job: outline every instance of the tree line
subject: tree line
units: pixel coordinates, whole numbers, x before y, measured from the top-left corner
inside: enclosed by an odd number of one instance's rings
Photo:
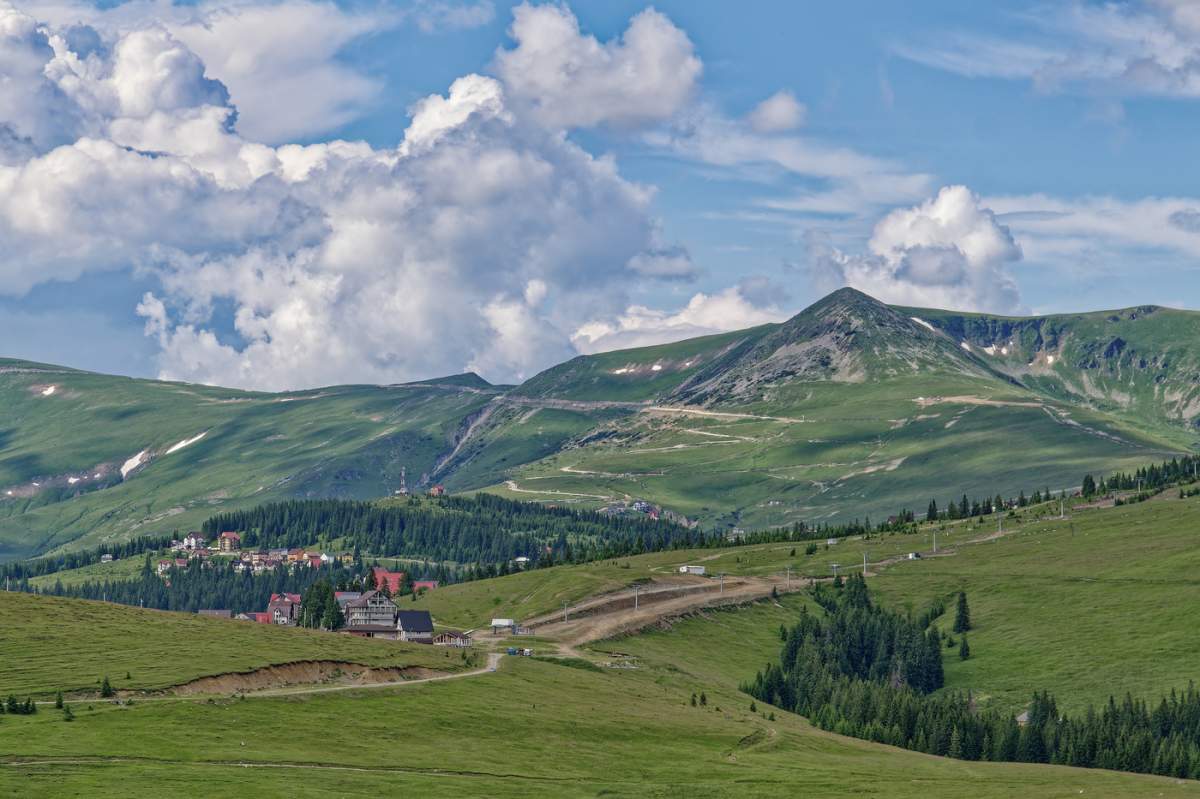
[[[1084,476],[1081,486],[1081,495],[1089,499],[1095,496],[1103,496],[1113,491],[1157,491],[1172,485],[1194,481],[1200,478],[1200,456],[1188,455],[1137,469],[1130,473],[1117,472],[1097,481],[1090,473]]]
[[[756,699],[805,716],[822,729],[917,751],[967,760],[1043,763],[1110,769],[1200,779],[1200,693],[1192,684],[1182,693],[1173,692],[1152,706],[1127,694],[1120,703],[1113,698],[1099,708],[1090,705],[1082,715],[1063,714],[1050,692],[1035,692],[1024,719],[995,710],[980,710],[970,692],[931,693],[942,687],[942,634],[930,624],[938,617],[926,612],[914,620],[872,605],[863,579],[855,575],[840,588],[817,588],[815,596],[826,612],[822,620],[802,609],[798,623],[785,633],[778,663],[769,664],[741,689]],[[971,626],[965,594],[960,594],[954,627],[961,637],[960,658]],[[946,606],[939,600],[933,608],[941,615]]]

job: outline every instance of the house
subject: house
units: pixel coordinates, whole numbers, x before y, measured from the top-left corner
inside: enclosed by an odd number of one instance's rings
[[[311,568],[319,568],[325,565],[324,555],[310,555],[307,556],[307,565]]]
[[[412,587],[414,592],[432,590],[439,587],[439,581],[435,580],[422,580],[418,581],[414,581]]]
[[[439,484],[433,486],[429,491],[429,495],[436,497],[444,496],[446,492],[445,487]]]
[[[526,556],[519,556],[514,558],[514,562],[518,567],[523,568],[527,567],[530,562],[530,558]]]
[[[347,602],[343,610],[345,617],[345,625],[347,629],[352,631],[356,628],[363,628],[386,627],[395,630],[397,608],[394,602],[386,595],[380,591],[367,591],[356,599]]]
[[[270,614],[271,623],[279,625],[294,625],[300,613],[301,599],[300,594],[283,593],[285,594],[272,594],[266,613]]]
[[[454,630],[445,630],[434,635],[432,643],[436,646],[443,646],[463,648],[471,646],[471,639],[468,634]]]
[[[198,615],[215,618],[232,619],[232,613],[230,610],[222,609],[200,609],[196,611]]]
[[[429,644],[433,643],[433,626],[431,616],[428,611],[410,611],[400,610],[397,615],[396,627],[398,631],[400,640],[409,642]]]
[[[515,620],[507,618],[493,618],[490,625],[494,634],[499,634],[502,632],[507,632],[513,634],[517,633],[518,625]]]
[[[202,532],[190,532],[183,540],[183,548],[189,550],[198,550],[207,548],[207,540]]]
[[[230,553],[240,550],[241,540],[239,533],[227,531],[219,535],[217,541],[219,552]]]
[[[698,575],[702,576],[706,574],[706,567],[698,565],[683,565],[679,567],[679,573],[683,574]]]
[[[372,569],[375,580],[376,587],[380,589],[386,586],[390,594],[395,595],[399,594],[405,576],[405,572],[392,572],[382,567],[376,566]]]
[[[157,574],[161,577],[167,573],[174,564],[174,560],[159,560],[157,564]],[[184,561],[185,565],[186,561]]]
[[[114,559],[114,555],[106,553],[102,555],[100,559],[100,563],[111,563]]]
[[[291,549],[286,551],[286,558],[288,563],[295,563],[305,559],[305,553],[303,549]]]

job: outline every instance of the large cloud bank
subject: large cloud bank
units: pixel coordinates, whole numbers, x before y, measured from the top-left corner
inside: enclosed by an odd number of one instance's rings
[[[497,380],[520,379],[576,351],[573,342],[600,338],[576,332],[586,320],[626,318],[635,281],[688,281],[694,272],[686,250],[663,239],[649,206],[652,192],[623,178],[611,160],[593,156],[563,135],[566,128],[595,125],[634,126],[673,114],[692,93],[701,68],[686,35],[657,11],[639,13],[619,40],[603,44],[581,33],[572,14],[560,6],[520,7],[511,30],[514,45],[496,54],[493,77],[473,73],[413,105],[410,122],[393,149],[340,140],[307,145],[263,143],[312,124],[313,108],[299,101],[276,124],[259,112],[261,89],[220,43],[247,39],[230,10],[222,11],[199,28],[168,24],[48,24],[10,6],[0,5],[0,108],[0,289],[17,296],[43,280],[72,280],[89,271],[137,270],[156,282],[136,309],[159,346],[162,377],[271,389],[365,380],[396,381],[469,368]],[[256,11],[233,7],[244,18],[279,23],[288,7],[318,19],[330,9],[301,3]],[[315,109],[328,109],[328,83],[341,73],[317,70]],[[326,23],[335,39],[354,35],[356,22],[336,16]],[[657,326],[687,323],[651,313]],[[257,121],[247,133],[240,101]],[[350,80],[351,98],[370,89]],[[279,83],[286,95],[298,90],[287,80]]]

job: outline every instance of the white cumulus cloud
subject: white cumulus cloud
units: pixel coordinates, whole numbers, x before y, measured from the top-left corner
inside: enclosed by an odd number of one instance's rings
[[[993,211],[982,205],[979,198],[964,186],[946,186],[935,197],[915,207],[896,209],[877,222],[865,254],[846,254],[819,235],[809,236],[810,271],[817,288],[825,292],[847,284],[889,303],[969,310],[1012,312],[1020,308],[1020,295],[1008,267],[1023,256],[1009,229],[998,222]]]
[[[794,129],[804,124],[807,111],[805,106],[796,100],[793,94],[787,91],[779,91],[756,106],[747,117],[748,124],[758,133],[775,133]]]
[[[587,127],[606,123],[619,126],[632,126],[669,119],[691,98],[703,67],[688,36],[661,13],[649,8],[634,17],[621,39],[604,43],[581,32],[576,17],[564,6],[523,4],[515,9],[510,33],[516,44],[512,49],[500,49],[495,56],[495,69],[516,102],[523,104],[544,125],[563,128]]]

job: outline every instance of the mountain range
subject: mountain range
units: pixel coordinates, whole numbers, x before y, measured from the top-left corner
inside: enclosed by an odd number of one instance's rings
[[[472,374],[391,386],[344,386],[274,394],[112,376],[16,360],[0,361],[0,558],[9,559],[194,527],[214,512],[292,497],[375,497],[442,484],[450,491],[486,490],[524,499],[595,507],[644,499],[711,527],[757,526],[884,516],[904,508],[923,511],[928,501],[1075,487],[1084,473],[1129,469],[1196,448],[1200,438],[1200,313],[1151,306],[1067,315],[1013,317],[889,306],[853,289],[841,289],[782,323],[668,344],[576,357],[515,386],[495,386]]]

